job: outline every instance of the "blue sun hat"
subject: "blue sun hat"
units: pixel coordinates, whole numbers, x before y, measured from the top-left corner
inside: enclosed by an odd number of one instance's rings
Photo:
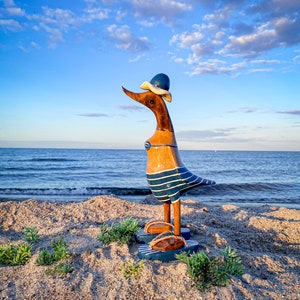
[[[140,88],[145,90],[149,90],[158,95],[162,96],[165,101],[171,102],[172,100],[172,96],[170,92],[169,93],[170,82],[169,78],[166,74],[160,73],[159,73],[152,78],[150,82],[146,81],[141,84]]]

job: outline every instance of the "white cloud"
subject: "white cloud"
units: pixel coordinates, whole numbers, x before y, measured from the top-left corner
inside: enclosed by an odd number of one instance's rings
[[[23,16],[25,15],[25,11],[23,9],[16,7],[8,7],[6,10],[9,15],[14,16]]]
[[[188,48],[195,44],[196,43],[198,43],[203,37],[202,33],[198,31],[194,31],[192,32],[184,32],[180,34],[175,34],[170,40],[170,44],[173,44],[178,42],[178,46],[182,48]]]
[[[83,22],[71,11],[63,9],[54,9],[47,7],[42,7],[43,14],[37,14],[29,15],[27,19],[33,20],[37,22],[33,27],[34,30],[39,31],[45,31],[48,35],[48,42],[49,48],[56,48],[58,44],[65,41],[64,34],[68,32],[71,28],[75,28]]]
[[[157,24],[154,19],[142,19],[141,21],[140,19],[138,23],[144,27],[149,27],[147,28],[153,27]]]
[[[95,20],[100,20],[107,19],[109,16],[109,10],[105,9],[102,9],[98,7],[92,7],[94,8],[89,8],[85,9],[85,13],[87,13],[82,17],[82,21],[85,22],[92,22]]]
[[[284,15],[297,14],[297,11],[299,14],[300,8],[300,2],[297,0],[270,0],[268,1],[261,1],[253,4],[248,7],[247,12],[251,14],[259,14],[263,15],[268,16],[272,18]]]
[[[41,24],[33,29],[38,30],[42,29],[46,31],[48,35],[48,44],[49,48],[54,49],[56,48],[58,44],[64,42],[63,32],[58,28],[56,28],[49,26],[45,24]]]
[[[129,26],[125,25],[121,26],[118,26],[115,24],[111,25],[107,28],[107,33],[109,40],[110,40],[117,45],[115,46],[125,51],[132,53],[138,52],[145,51],[149,50],[150,46],[150,44],[147,38],[148,37],[142,37],[138,38],[134,36],[134,35],[130,30]]]
[[[162,0],[143,1],[141,0],[131,0],[130,3],[134,11],[134,13],[137,18],[146,19],[153,18],[167,24],[173,24],[177,22],[179,16],[180,16],[186,12],[192,10],[193,7],[190,4],[178,1]]]
[[[300,44],[300,2],[295,0],[274,0],[272,1],[263,1],[258,4],[252,4],[246,1],[218,1],[218,6],[216,1],[212,1],[210,5],[204,1],[199,1],[200,5],[205,5],[212,9],[212,12],[205,15],[200,19],[199,23],[192,26],[190,31],[186,30],[181,33],[175,33],[170,40],[170,45],[174,45],[179,49],[189,50],[185,58],[181,55],[177,55],[191,67],[190,74],[194,75],[206,73],[211,74],[237,74],[236,71],[250,68],[251,64],[262,65],[281,64],[285,62],[277,60],[259,59],[259,57],[277,48],[294,46]],[[272,72],[276,68],[261,68],[257,67],[249,72]],[[249,58],[258,58],[252,60],[249,65]]]
[[[176,138],[177,136],[178,140],[186,141],[199,141],[212,138],[228,136],[230,134],[228,133],[223,131],[205,130],[189,130],[185,131],[180,131],[176,133]]]
[[[9,16],[24,16],[26,11],[16,6],[13,0],[3,0],[4,6],[6,8],[2,9],[0,9],[0,13],[3,9]]]
[[[0,26],[4,27],[7,30],[15,32],[20,31],[23,29],[19,22],[15,20],[11,19],[0,19]]]
[[[137,55],[137,56],[129,60],[130,63],[131,61],[131,63],[139,61],[143,56],[144,58],[144,55]]]
[[[37,49],[40,49],[41,48],[39,44],[33,41],[31,42],[31,46]]]
[[[79,114],[76,115],[80,116],[87,117],[93,117],[91,118],[98,117],[107,117],[105,118],[111,117],[107,114],[103,113],[83,113]]]
[[[207,21],[213,24],[218,27],[227,26],[228,23],[232,15],[233,8],[230,6],[226,6],[222,8],[215,11],[211,14],[208,14],[204,16],[203,21]]]
[[[296,55],[298,56],[293,57],[293,62],[300,62],[300,55]]]
[[[147,109],[143,106],[131,105],[120,105],[119,104],[118,109],[132,112],[141,111],[143,111]]]
[[[273,72],[274,70],[274,68],[253,68],[255,69],[251,69],[250,68],[249,73],[262,73]]]
[[[56,26],[62,29],[67,29],[71,26],[73,25],[77,25],[81,23],[80,18],[77,17],[72,11],[64,9],[54,9],[47,7],[43,7],[43,10],[44,14],[40,16],[37,16],[37,17],[41,23],[52,25]]]
[[[212,74],[216,75],[221,74],[232,74],[245,67],[245,63],[241,62],[242,63],[229,64],[225,61],[220,60],[216,59],[208,59],[204,61],[196,61],[192,59],[188,59],[188,63],[193,66],[192,67],[192,71],[189,72],[190,75],[208,74]]]
[[[235,136],[236,132],[236,128],[232,127],[233,128],[227,128],[211,130],[192,130],[180,131],[176,133],[176,136],[179,142],[194,142],[198,143],[201,142],[224,143],[236,142],[240,143],[241,142],[246,142],[250,140],[247,138],[240,138],[239,136]]]
[[[241,35],[229,36],[230,41],[224,48],[223,52],[225,55],[228,54],[233,56],[244,57],[257,57],[260,55],[265,53],[270,50],[277,48],[286,46],[290,46],[300,44],[300,19],[290,19],[286,17],[278,18],[271,21],[269,21],[255,28],[252,33]]]
[[[171,61],[174,61],[176,63],[184,63],[185,60],[181,57],[177,57],[174,55],[171,56]]]
[[[121,22],[126,15],[127,15],[127,11],[119,9],[116,11],[116,20],[117,22]]]
[[[230,42],[224,48],[224,54],[230,54],[235,55],[239,57],[256,57],[268,50],[273,48],[276,44],[277,40],[276,35],[276,31],[269,28],[269,24],[265,24],[258,27],[254,33],[238,36],[229,36]]]
[[[278,43],[286,46],[290,46],[295,45],[300,43],[300,18],[299,14],[296,18],[282,17],[274,20],[273,25],[276,31],[276,32],[278,39]]]
[[[9,6],[15,6],[14,0],[3,0],[3,2],[6,7]]]
[[[26,15],[27,19],[33,22],[32,28],[37,31],[45,31],[48,36],[48,44],[50,48],[56,48],[58,44],[65,41],[65,37],[71,30],[75,30],[86,24],[101,20],[107,19],[109,16],[109,10],[104,8],[89,6],[83,10],[81,14],[77,14],[73,11],[69,9],[52,8],[45,6],[42,7],[42,13],[28,14]],[[91,1],[88,2],[92,3]]]
[[[256,111],[257,111],[257,109],[250,107],[242,107],[237,109],[226,111],[229,113],[252,113]]]
[[[29,53],[31,51],[29,49],[24,47],[23,45],[19,45],[18,48],[25,53]]]
[[[285,111],[278,111],[278,113],[285,114],[295,115],[299,115],[300,117],[300,110],[289,110]]]
[[[260,64],[264,65],[269,64],[277,64],[281,62],[279,60],[269,59],[257,59],[255,60],[250,61],[250,63],[255,64]]]
[[[193,45],[192,44],[191,49],[193,53],[193,56],[197,58],[199,57],[203,57],[210,54],[213,54],[214,50],[214,44],[210,43],[206,43],[202,44],[203,43],[198,43]]]

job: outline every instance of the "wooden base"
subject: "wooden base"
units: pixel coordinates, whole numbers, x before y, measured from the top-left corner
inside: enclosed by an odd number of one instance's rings
[[[185,246],[185,242],[184,239],[179,236],[172,235],[174,236],[167,236],[160,239],[158,241],[154,240],[149,244],[151,249],[156,250],[158,250],[164,252],[180,249],[184,247]]]
[[[136,239],[138,243],[148,243],[152,241],[152,239],[156,237],[158,235],[156,234],[150,234],[145,232],[144,229],[140,229],[140,230],[135,236]],[[191,235],[190,234],[190,229],[186,228],[181,228],[180,234],[185,240],[189,240]]]
[[[167,231],[171,231],[173,227],[173,225],[169,223],[167,223],[163,221],[150,221],[152,222],[148,222],[145,226],[145,227],[144,231],[150,234],[159,234]]]
[[[154,225],[149,228],[148,231],[149,234],[158,234],[168,231],[172,230],[172,227],[168,225],[162,225],[156,224],[158,225]]]
[[[158,260],[164,262],[175,260],[175,255],[180,253],[184,251],[192,253],[193,252],[197,252],[199,247],[199,243],[197,241],[193,240],[188,240],[186,241],[188,245],[189,246],[185,246],[179,249],[163,252],[164,251],[152,250],[150,249],[148,244],[142,245],[139,247],[138,252],[138,256],[140,259],[153,260]]]

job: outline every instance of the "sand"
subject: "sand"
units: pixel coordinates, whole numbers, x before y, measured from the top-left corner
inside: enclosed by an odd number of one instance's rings
[[[116,222],[128,217],[137,218],[143,224],[151,218],[162,219],[163,207],[150,200],[143,203],[129,202],[113,196],[98,196],[85,201],[60,204],[39,201],[32,199],[20,202],[9,201],[0,203],[0,244],[10,243],[17,244],[22,241],[24,227],[36,226],[42,239],[33,246],[33,255],[24,266],[0,266],[0,299],[164,299],[296,299],[300,299],[300,210],[269,206],[249,207],[240,207],[229,204],[217,206],[206,206],[193,200],[182,201],[182,225],[191,229],[193,239],[198,241],[201,249],[213,256],[228,245],[235,249],[242,259],[245,273],[242,277],[233,277],[228,287],[214,287],[208,292],[201,292],[192,286],[192,280],[186,274],[186,265],[179,261],[164,263],[157,261],[146,261],[141,277],[125,279],[122,268],[124,262],[138,262],[138,244],[134,243],[129,246],[115,243],[105,246],[97,239],[101,224]],[[45,274],[46,267],[36,265],[36,260],[41,250],[51,246],[52,241],[61,237],[68,243],[71,254],[70,263],[74,268],[73,272],[63,277]]]

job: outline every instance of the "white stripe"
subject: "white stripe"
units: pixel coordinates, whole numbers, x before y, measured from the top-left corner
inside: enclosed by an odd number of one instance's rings
[[[182,169],[186,169],[186,167],[179,167],[177,168],[169,169],[165,170],[152,173],[145,173],[148,175],[153,175],[162,173],[170,171],[178,170]],[[185,172],[181,174],[187,173]],[[188,170],[187,171],[188,173]]]

